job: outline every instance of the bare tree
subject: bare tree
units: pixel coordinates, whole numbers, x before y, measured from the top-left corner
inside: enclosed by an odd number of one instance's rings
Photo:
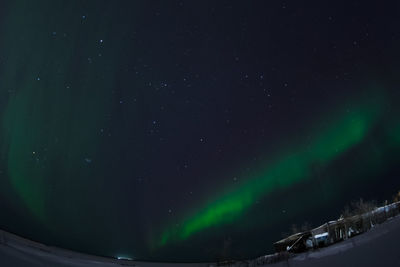
[[[303,223],[300,229],[303,233],[304,232],[311,230],[312,228],[310,223],[306,221],[306,222]]]
[[[393,202],[397,202],[400,201],[400,191],[396,192],[398,193],[393,197]]]
[[[291,227],[291,233],[294,234],[298,233],[299,232],[299,228],[296,224],[292,224]]]
[[[342,219],[348,218],[354,215],[352,210],[351,209],[349,205],[346,205],[343,210],[342,213],[341,217],[344,218]]]
[[[371,211],[375,209],[377,207],[376,202],[377,201],[364,201],[361,197],[358,201],[354,201],[349,205],[351,206],[350,210],[350,214],[360,215]]]

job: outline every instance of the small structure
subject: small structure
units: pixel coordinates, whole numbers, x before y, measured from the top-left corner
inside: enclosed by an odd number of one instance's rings
[[[311,233],[310,231],[306,231],[306,232],[297,233],[281,240],[275,243],[274,244],[275,251],[279,253],[280,252],[291,252],[298,253],[303,252],[308,249],[307,248],[307,239],[311,237]]]
[[[330,221],[309,231],[295,234],[279,241],[274,244],[275,250],[278,252],[287,251],[295,253],[310,249],[326,246],[346,239],[367,231],[377,223],[381,223],[400,212],[400,203],[394,203],[392,204],[379,208],[363,214],[339,219],[334,221]]]
[[[327,232],[325,232],[321,234],[318,234],[313,237],[315,241],[315,245],[318,247],[322,247],[326,246],[330,243],[329,240],[329,233]]]
[[[400,214],[400,201],[391,204],[376,208],[367,212],[348,217],[342,217],[337,220],[328,222],[311,230],[294,234],[275,243],[274,244],[275,251],[278,253],[287,252],[299,253],[307,250],[330,245],[341,241],[367,231],[372,228],[376,224],[380,224],[393,217]]]

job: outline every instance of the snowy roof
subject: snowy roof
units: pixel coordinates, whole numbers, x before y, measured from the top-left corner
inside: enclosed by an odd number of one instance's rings
[[[327,232],[323,232],[325,233],[315,235],[314,238],[318,239],[319,238],[328,237],[328,233]]]

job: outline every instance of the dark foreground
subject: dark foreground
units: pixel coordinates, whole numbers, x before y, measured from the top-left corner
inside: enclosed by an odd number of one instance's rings
[[[300,267],[305,266],[315,267],[320,266],[328,267],[345,266],[362,266],[366,267],[383,266],[400,266],[400,215],[381,224],[377,225],[369,231],[363,234],[354,237],[331,246],[318,250],[300,254],[287,261],[267,266],[273,267],[284,266],[296,266]]]
[[[286,261],[264,266],[276,267],[281,266],[322,266],[327,267],[332,266],[400,266],[400,215],[382,224],[377,225],[369,231],[365,233],[347,240],[325,248],[297,255]],[[0,266],[5,267],[23,267],[27,266],[36,267],[49,266],[56,267],[61,266],[84,267],[129,266],[216,266],[218,264],[211,263],[193,264],[151,263],[123,261],[81,254],[50,247],[31,242],[0,231]],[[252,261],[247,261],[229,265],[232,266],[261,266]]]

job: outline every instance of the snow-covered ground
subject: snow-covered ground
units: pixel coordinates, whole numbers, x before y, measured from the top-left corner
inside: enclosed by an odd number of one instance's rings
[[[377,225],[369,231],[362,234],[346,240],[325,248],[300,254],[287,261],[265,266],[274,267],[287,266],[302,267],[308,266],[313,267],[322,266],[326,267],[347,266],[361,266],[365,267],[382,266],[400,266],[400,215],[381,224]]]
[[[0,267],[68,267],[97,267],[140,266],[148,267],[159,266],[169,267],[170,266],[175,266],[178,264],[168,263],[155,263],[132,261],[114,259],[95,256],[84,254],[53,247],[46,246],[42,244],[34,242],[0,230]],[[198,264],[179,264],[179,266],[187,267],[210,266],[210,264]]]
[[[377,226],[365,233],[328,247],[321,249],[301,254],[282,262],[265,266],[275,267],[288,266],[295,267],[312,266],[322,266],[326,267],[335,266],[363,266],[367,267],[378,266],[400,266],[400,215]],[[105,267],[128,266],[146,266],[150,267],[155,266],[180,266],[184,267],[211,266],[217,266],[211,263],[193,264],[153,263],[130,261],[125,261],[82,254],[61,249],[47,246],[30,241],[2,231],[0,231],[0,267],[41,267],[45,266],[54,267]],[[256,266],[254,261],[244,261],[230,266]]]

